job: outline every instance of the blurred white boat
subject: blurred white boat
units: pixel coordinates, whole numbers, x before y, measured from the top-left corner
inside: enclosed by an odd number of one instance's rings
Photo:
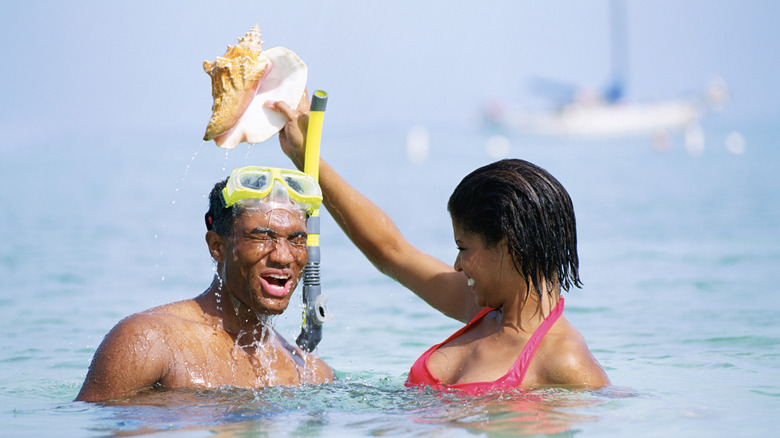
[[[621,100],[612,102],[601,99],[575,99],[556,110],[540,111],[531,111],[518,108],[504,108],[499,103],[487,109],[484,114],[487,123],[495,126],[547,135],[557,135],[575,137],[613,137],[656,134],[660,132],[681,131],[697,124],[701,116],[706,110],[722,103],[728,94],[721,80],[711,84],[705,95],[699,98],[662,100],[654,102],[638,103]]]
[[[611,4],[611,48],[612,80],[603,91],[583,90],[568,83],[542,78],[534,78],[531,83],[533,91],[551,103],[551,110],[531,110],[508,106],[502,102],[493,102],[483,109],[483,119],[488,126],[547,135],[557,135],[573,137],[617,137],[668,134],[675,131],[697,131],[702,114],[712,108],[720,107],[727,100],[728,92],[724,81],[718,78],[711,80],[704,92],[697,96],[648,102],[633,102],[624,96],[627,73],[627,42],[624,5],[622,0],[613,0]]]
[[[643,133],[652,133],[661,130],[676,130],[681,129],[697,120],[700,113],[698,106],[691,102],[681,101],[663,101],[658,103],[646,104],[615,104],[585,105],[573,104],[564,108],[556,114],[538,117],[531,121],[530,127],[549,134],[564,134],[570,136],[622,136]]]

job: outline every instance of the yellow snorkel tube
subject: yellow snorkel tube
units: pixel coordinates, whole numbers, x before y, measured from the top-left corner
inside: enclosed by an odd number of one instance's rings
[[[319,209],[316,209],[309,217],[307,221],[308,238],[307,242],[308,256],[308,262],[304,271],[304,282],[302,298],[304,307],[301,333],[296,340],[297,345],[302,349],[309,352],[314,350],[322,338],[322,324],[332,318],[326,307],[327,295],[321,295],[320,274],[320,253],[319,242],[320,224]],[[323,119],[328,97],[326,92],[318,90],[313,95],[310,111],[305,148],[304,173],[311,175],[314,179],[318,181],[320,148]]]

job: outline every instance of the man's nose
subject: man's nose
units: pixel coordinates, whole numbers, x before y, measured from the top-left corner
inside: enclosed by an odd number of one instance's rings
[[[271,260],[279,264],[284,265],[288,265],[292,263],[295,259],[292,250],[292,244],[285,239],[276,239],[274,243],[274,248],[270,255]]]

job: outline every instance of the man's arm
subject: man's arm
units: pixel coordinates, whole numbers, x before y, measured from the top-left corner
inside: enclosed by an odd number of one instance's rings
[[[151,315],[141,313],[130,316],[119,322],[106,336],[97,350],[76,401],[104,401],[134,394],[141,390],[150,388],[162,380],[169,368],[170,354],[165,345],[159,320]]]

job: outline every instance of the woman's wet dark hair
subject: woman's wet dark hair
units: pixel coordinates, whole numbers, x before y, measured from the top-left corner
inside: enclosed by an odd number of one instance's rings
[[[562,289],[569,291],[571,286],[581,287],[582,283],[579,278],[575,216],[571,199],[562,184],[545,170],[527,161],[516,159],[506,159],[478,168],[463,179],[455,189],[448,202],[448,210],[454,222],[465,231],[480,236],[487,247],[494,247],[505,238],[516,269],[526,280],[534,285],[537,295],[541,300],[541,281],[559,282]]]
[[[209,195],[209,210],[205,215],[205,219],[207,230],[212,230],[221,236],[228,236],[232,229],[236,216],[234,212],[235,205],[225,209],[225,203],[222,195],[222,191],[227,184],[228,178],[215,184]]]

